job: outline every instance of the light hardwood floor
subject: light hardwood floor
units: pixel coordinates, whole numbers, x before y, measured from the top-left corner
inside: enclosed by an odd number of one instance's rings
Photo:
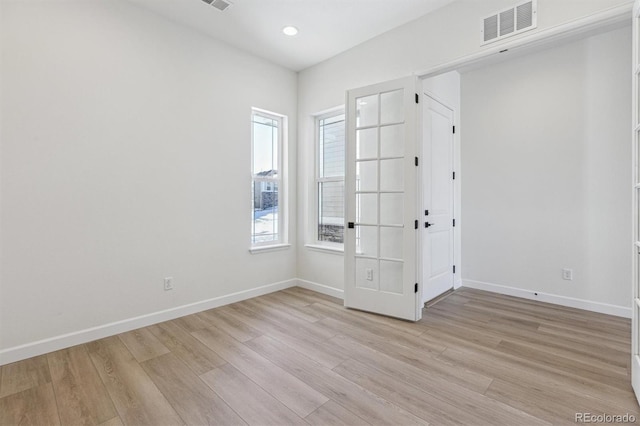
[[[294,288],[0,367],[0,424],[206,425],[277,425],[300,424],[325,425],[405,425],[424,424],[513,425],[574,424],[575,413],[633,414],[640,420],[640,411],[630,387],[630,320],[462,288],[425,311],[423,321],[411,323],[344,309],[340,300],[299,288]]]

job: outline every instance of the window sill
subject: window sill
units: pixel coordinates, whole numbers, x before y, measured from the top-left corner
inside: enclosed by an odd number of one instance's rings
[[[252,254],[275,251],[284,250],[285,250],[291,247],[291,244],[286,244],[281,244],[268,245],[260,246],[256,246],[249,248],[249,252]]]
[[[344,253],[344,248],[335,247],[316,244],[305,244],[305,247],[313,251],[317,251],[322,252],[338,255],[343,255]]]

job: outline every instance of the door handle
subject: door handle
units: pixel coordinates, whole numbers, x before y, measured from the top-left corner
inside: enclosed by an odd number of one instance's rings
[[[424,228],[429,228],[429,227],[434,225],[433,223],[425,222],[424,226],[426,227]]]

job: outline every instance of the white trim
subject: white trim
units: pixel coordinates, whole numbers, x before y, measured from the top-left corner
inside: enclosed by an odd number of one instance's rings
[[[323,116],[329,116],[338,115],[341,111],[344,115],[345,108],[344,104],[340,106],[337,106],[329,108],[319,112],[312,114],[312,117],[315,119],[323,118]]]
[[[297,279],[297,286],[306,289],[311,290],[323,294],[335,297],[344,300],[344,290],[309,281],[300,279]]]
[[[305,244],[305,247],[310,250],[315,251],[324,252],[337,255],[344,255],[344,250],[343,245],[331,245],[311,244]]]
[[[457,276],[454,281],[454,284],[453,288],[454,290],[458,289],[463,286],[463,282],[461,278],[457,278]]]
[[[631,318],[632,311],[631,307],[627,307],[608,304],[580,299],[546,293],[538,292],[474,280],[463,279],[462,286],[521,298],[532,300],[537,300],[543,302],[595,312],[627,318]]]
[[[283,250],[287,249],[292,246],[290,245],[292,244],[288,244],[283,244],[261,245],[254,246],[249,248],[249,252],[252,254],[262,253],[267,252]]]
[[[497,42],[482,51],[462,57],[446,63],[436,65],[428,69],[413,73],[418,77],[427,78],[450,71],[457,70],[462,67],[478,63],[490,56],[498,54],[505,50],[528,47],[533,47],[586,32],[604,25],[610,25],[626,21],[631,17],[632,3],[618,6],[556,26],[526,34],[504,42]]]
[[[287,280],[197,302],[139,316],[61,335],[26,344],[5,349],[0,351],[0,365],[3,365],[66,348],[100,339],[143,327],[229,304],[256,297],[295,286],[299,282],[295,279]]]
[[[254,201],[255,193],[254,182],[272,182],[278,186],[278,203],[277,207],[278,219],[278,228],[277,241],[255,242],[251,241],[251,248],[254,249],[263,246],[272,247],[270,246],[284,245],[288,243],[289,224],[288,215],[288,136],[289,129],[288,124],[288,116],[255,107],[251,107],[251,116],[251,182],[253,191],[251,199],[251,238],[254,239],[255,211]],[[277,121],[278,136],[277,145],[277,175],[275,178],[271,177],[260,177],[254,173],[254,150],[255,146],[254,133],[254,117],[257,116]]]
[[[453,107],[449,106],[448,102],[444,100],[445,99],[439,97],[432,92],[423,88],[422,90],[424,95],[429,97],[439,103],[454,114],[453,124],[456,125],[455,114],[456,111]]]
[[[633,190],[631,191],[632,207],[631,240],[633,244],[632,257],[632,296],[633,300],[632,319],[632,339],[631,352],[632,356],[631,371],[631,384],[637,399],[640,403],[640,364],[638,355],[640,351],[638,337],[640,322],[638,315],[638,307],[640,307],[640,291],[638,278],[639,266],[640,243],[638,239],[638,221],[640,212],[638,210],[638,193],[640,176],[639,171],[638,156],[640,148],[638,134],[640,127],[640,122],[638,118],[640,113],[640,101],[638,93],[639,87],[640,58],[638,52],[640,48],[640,27],[639,23],[640,1],[636,0],[633,5],[632,20],[632,65],[633,69],[632,84],[632,126],[633,130],[631,135],[632,145],[631,165]]]

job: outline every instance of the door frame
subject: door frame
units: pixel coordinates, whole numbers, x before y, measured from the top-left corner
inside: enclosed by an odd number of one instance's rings
[[[640,343],[639,339],[640,325],[640,271],[640,224],[638,220],[640,213],[638,204],[640,200],[640,134],[640,95],[638,91],[640,87],[640,0],[635,0],[632,13],[633,24],[632,29],[632,130],[631,138],[632,142],[632,241],[632,314],[631,377],[631,382],[636,398],[640,404]]]
[[[521,54],[531,53],[552,45],[557,42],[581,39],[596,31],[609,27],[613,28],[628,21],[633,15],[633,4],[629,3],[598,12],[573,21],[550,28],[525,34],[514,39],[496,43],[479,52],[461,57],[455,60],[435,65],[414,73],[421,81],[426,79],[474,65],[488,64],[501,60],[500,55],[508,51],[517,51]],[[456,173],[456,180],[454,184],[455,200],[454,204],[456,220],[455,244],[457,248],[454,255],[456,270],[454,281],[454,290],[462,286],[462,275],[463,269],[461,249],[462,225],[462,204],[461,185],[463,173],[460,160],[461,152],[461,142],[464,124],[460,119],[460,111],[458,110],[455,117],[456,125],[456,133],[454,137],[454,166]],[[418,257],[419,268],[422,268],[422,260]],[[420,285],[420,300],[422,300],[422,285]],[[423,191],[421,185],[417,191]],[[634,277],[636,272],[634,267]]]
[[[461,180],[460,141],[459,109],[452,107],[449,103],[423,87],[421,93],[423,107],[421,111],[422,121],[426,110],[424,107],[425,102],[424,98],[429,97],[453,112],[453,124],[456,130],[453,136],[452,159],[452,163],[453,170],[456,174],[456,178],[453,183],[453,191],[452,198],[453,206],[453,216],[456,221],[456,226],[452,228],[453,236],[453,263],[456,267],[456,272],[453,278],[453,288],[454,290],[460,287],[462,283],[460,271],[461,271],[461,239],[459,230],[462,224],[460,212],[460,184]],[[424,150],[425,144],[425,136],[423,132],[417,151],[419,158],[424,161],[418,171],[418,204],[417,217],[421,218],[421,224],[426,220],[422,211],[424,204],[424,195],[423,186],[425,183],[425,172],[427,167],[426,158]],[[418,237],[417,260],[418,276],[420,280],[424,277],[425,263],[425,254],[423,251],[424,234],[422,227]],[[423,299],[427,283],[423,281],[419,287],[420,293],[419,299],[423,305],[428,301]]]

